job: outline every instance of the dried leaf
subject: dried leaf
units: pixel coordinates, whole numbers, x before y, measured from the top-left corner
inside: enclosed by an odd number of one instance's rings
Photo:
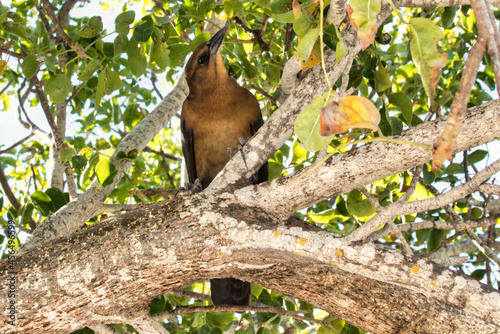
[[[376,32],[377,31],[376,18],[381,9],[381,0],[351,0],[347,8],[347,10],[351,24],[358,28],[358,37],[362,44],[362,49],[364,50],[374,41]]]
[[[363,97],[354,96],[350,96],[341,99],[338,103],[333,102],[321,109],[320,122],[320,136],[329,136],[345,132],[352,128],[366,128],[375,131],[379,130],[378,125],[381,119],[379,111],[371,101]]]

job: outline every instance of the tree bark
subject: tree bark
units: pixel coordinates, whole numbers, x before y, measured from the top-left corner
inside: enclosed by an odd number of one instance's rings
[[[0,264],[1,273],[16,276],[16,328],[2,322],[0,331],[6,333],[66,332],[99,323],[136,322],[144,318],[149,308],[148,303],[157,296],[201,280],[218,277],[234,277],[273,289],[291,297],[303,300],[327,311],[362,329],[376,333],[497,333],[500,329],[500,295],[498,291],[422,258],[406,255],[398,250],[370,244],[347,245],[343,238],[294,218],[282,221],[263,211],[243,205],[225,204],[224,196],[200,194],[157,203],[114,217],[66,237],[59,238],[16,257],[15,274],[9,274],[7,259]],[[2,289],[1,308],[7,308],[6,289]]]

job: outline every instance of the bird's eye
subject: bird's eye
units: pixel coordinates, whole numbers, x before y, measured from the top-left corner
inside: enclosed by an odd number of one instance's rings
[[[202,57],[198,58],[197,62],[199,63],[197,64],[202,64],[206,61],[205,57]]]

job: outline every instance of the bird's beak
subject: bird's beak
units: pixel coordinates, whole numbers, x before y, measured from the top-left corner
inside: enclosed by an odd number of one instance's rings
[[[215,34],[212,37],[207,43],[208,46],[212,55],[215,55],[218,51],[225,37],[225,33],[226,33],[228,27],[226,26],[221,29]]]

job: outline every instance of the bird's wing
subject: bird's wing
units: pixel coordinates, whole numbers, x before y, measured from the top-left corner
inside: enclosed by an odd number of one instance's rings
[[[255,175],[257,180],[257,183],[260,183],[268,181],[268,165],[267,160],[266,162],[258,171]],[[259,116],[255,122],[251,125],[251,130],[253,136],[264,123],[262,116],[263,115],[259,115]]]
[[[196,165],[194,151],[194,140],[193,131],[186,128],[185,121],[184,119],[181,119],[182,146],[182,149],[186,167],[189,180],[190,183],[194,183],[197,177],[196,169]]]

